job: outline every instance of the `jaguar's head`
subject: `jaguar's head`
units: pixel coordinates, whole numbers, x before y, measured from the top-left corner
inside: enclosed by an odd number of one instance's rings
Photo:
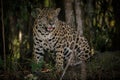
[[[51,9],[46,8],[48,9],[41,9],[43,10],[39,9],[39,16],[38,14],[36,21],[37,19],[37,26],[38,24],[37,28],[38,26],[40,30],[47,32],[52,32],[55,28],[56,26],[57,28],[58,19],[58,15],[60,11],[60,8],[54,9],[49,8]]]

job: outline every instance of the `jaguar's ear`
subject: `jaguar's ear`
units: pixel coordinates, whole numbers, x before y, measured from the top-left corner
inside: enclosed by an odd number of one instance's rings
[[[38,17],[36,16],[42,12],[43,11],[39,8],[37,8],[31,12],[32,17],[34,18]]]
[[[55,10],[57,15],[59,14],[61,9],[59,8],[58,8]]]
[[[38,8],[36,8],[36,12],[38,13],[41,13],[42,11],[42,9]]]

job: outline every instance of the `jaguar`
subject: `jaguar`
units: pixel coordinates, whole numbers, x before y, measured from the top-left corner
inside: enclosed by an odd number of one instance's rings
[[[58,17],[59,14],[61,9],[59,8],[54,9],[52,8],[46,8],[42,9],[38,9],[38,14],[34,22],[33,31],[33,43],[34,41],[33,48],[33,53],[35,62],[38,63],[43,60],[44,60],[45,52],[45,50],[54,52],[52,53],[54,57],[53,56],[55,63],[55,67],[57,71],[59,71],[64,70],[64,69],[68,62],[70,62],[70,64],[68,65],[72,66],[77,64],[82,61],[85,61],[89,59],[91,55],[91,50],[88,42],[86,38],[83,36],[77,33],[77,31],[68,24],[63,21],[59,20]],[[49,55],[48,53],[47,55]]]

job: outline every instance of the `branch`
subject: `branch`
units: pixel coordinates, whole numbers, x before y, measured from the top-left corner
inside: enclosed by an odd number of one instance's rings
[[[69,66],[71,62],[71,60],[74,56],[75,55],[71,54],[69,59],[67,65],[66,65],[61,77],[60,80],[62,80]]]

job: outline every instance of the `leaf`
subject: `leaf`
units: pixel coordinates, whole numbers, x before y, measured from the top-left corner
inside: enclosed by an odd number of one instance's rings
[[[33,62],[31,64],[32,70],[31,68],[32,72],[33,72],[37,70],[41,70],[44,63],[44,61],[40,61],[39,63]]]
[[[48,0],[44,0],[44,5],[45,7],[49,7],[50,5],[50,1]]]
[[[110,23],[110,27],[114,27],[115,25],[115,20],[111,20]]]

